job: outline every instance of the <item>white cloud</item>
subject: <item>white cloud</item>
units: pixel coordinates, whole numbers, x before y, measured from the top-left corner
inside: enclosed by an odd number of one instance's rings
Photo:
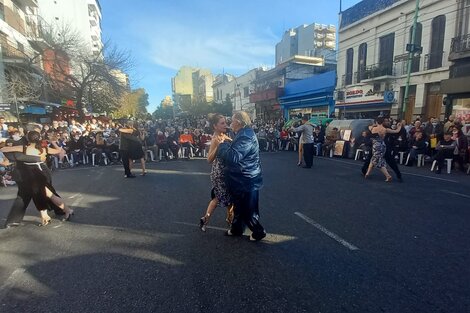
[[[157,32],[152,35],[150,47],[151,58],[157,65],[176,70],[184,65],[208,68],[215,70],[219,70],[223,68],[234,71],[241,71],[260,64],[271,63],[274,58],[275,42],[271,34],[264,30],[257,35],[249,31],[238,29],[231,29],[187,28],[173,23],[173,25],[165,24],[164,32]]]

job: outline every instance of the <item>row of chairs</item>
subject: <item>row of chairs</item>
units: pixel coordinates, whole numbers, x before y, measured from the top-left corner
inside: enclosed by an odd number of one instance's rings
[[[425,158],[425,154],[417,154],[417,167],[424,167]],[[452,166],[453,160],[452,158],[447,158],[443,160],[445,160],[447,169],[447,173],[450,174]],[[355,156],[355,160],[358,160],[365,152],[361,149],[357,149],[356,152]],[[404,156],[406,152],[402,151],[399,152],[399,161],[400,165],[402,165],[404,160]],[[434,171],[435,168],[437,168],[437,160],[434,160],[431,167],[431,171]],[[407,164],[410,160],[410,155],[409,152],[405,164]],[[470,165],[469,165],[467,170],[467,174],[470,174]]]

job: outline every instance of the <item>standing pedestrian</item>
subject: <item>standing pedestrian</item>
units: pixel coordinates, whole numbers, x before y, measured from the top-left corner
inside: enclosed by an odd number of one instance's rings
[[[302,143],[303,147],[303,157],[306,165],[302,168],[311,168],[313,164],[314,150],[314,140],[313,135],[314,127],[309,121],[308,117],[305,114],[302,118],[302,125],[296,128],[291,128],[291,131],[296,132],[301,132]]]

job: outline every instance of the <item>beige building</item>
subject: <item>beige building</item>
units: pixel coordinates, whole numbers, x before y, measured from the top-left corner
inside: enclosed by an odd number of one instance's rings
[[[214,81],[214,77],[210,70],[204,69],[194,68],[184,65],[172,79],[172,87],[173,99],[176,106],[181,107],[185,107],[197,103],[210,102],[214,100],[212,86]]]
[[[423,50],[414,52],[411,59],[411,75],[408,102],[405,101],[405,89],[407,78],[407,62],[409,55],[406,45],[411,43],[416,0],[388,0],[380,1],[364,0],[340,14],[339,41],[339,50],[337,70],[338,78],[336,93],[336,113],[338,117],[353,118],[373,118],[380,114],[403,117],[409,122],[418,117],[426,119],[433,116],[440,116],[443,120],[444,110],[442,103],[444,95],[441,89],[441,81],[449,78],[449,53],[456,26],[457,4],[456,0],[431,0],[420,2],[416,35],[414,44]]]
[[[130,82],[128,74],[125,73],[118,69],[115,69],[111,71],[111,73],[121,84],[123,86],[128,90],[130,91]]]

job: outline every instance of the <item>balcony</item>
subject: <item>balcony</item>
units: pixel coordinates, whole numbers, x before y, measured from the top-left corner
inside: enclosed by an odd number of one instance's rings
[[[48,25],[43,18],[37,15],[31,15],[29,14],[25,16],[26,22],[26,36],[31,46],[37,51],[41,52],[50,47],[48,43],[44,39],[44,30]]]
[[[395,76],[394,74],[394,70],[393,63],[380,63],[376,64],[370,65],[366,67],[361,80],[368,81],[382,80],[386,80],[391,78]]]
[[[38,1],[36,0],[17,0],[17,1],[21,6],[26,7],[36,7],[37,9],[38,5]]]
[[[452,65],[450,68],[450,78],[457,78],[470,77],[470,63],[462,63]]]
[[[469,58],[470,56],[470,34],[465,35],[453,38],[451,44],[451,50],[449,56],[449,61],[452,61],[465,58]]]
[[[14,44],[4,39],[0,39],[0,44],[2,51],[3,62],[8,63],[26,62],[30,60],[30,58],[26,52],[24,47],[23,46],[15,47]]]

